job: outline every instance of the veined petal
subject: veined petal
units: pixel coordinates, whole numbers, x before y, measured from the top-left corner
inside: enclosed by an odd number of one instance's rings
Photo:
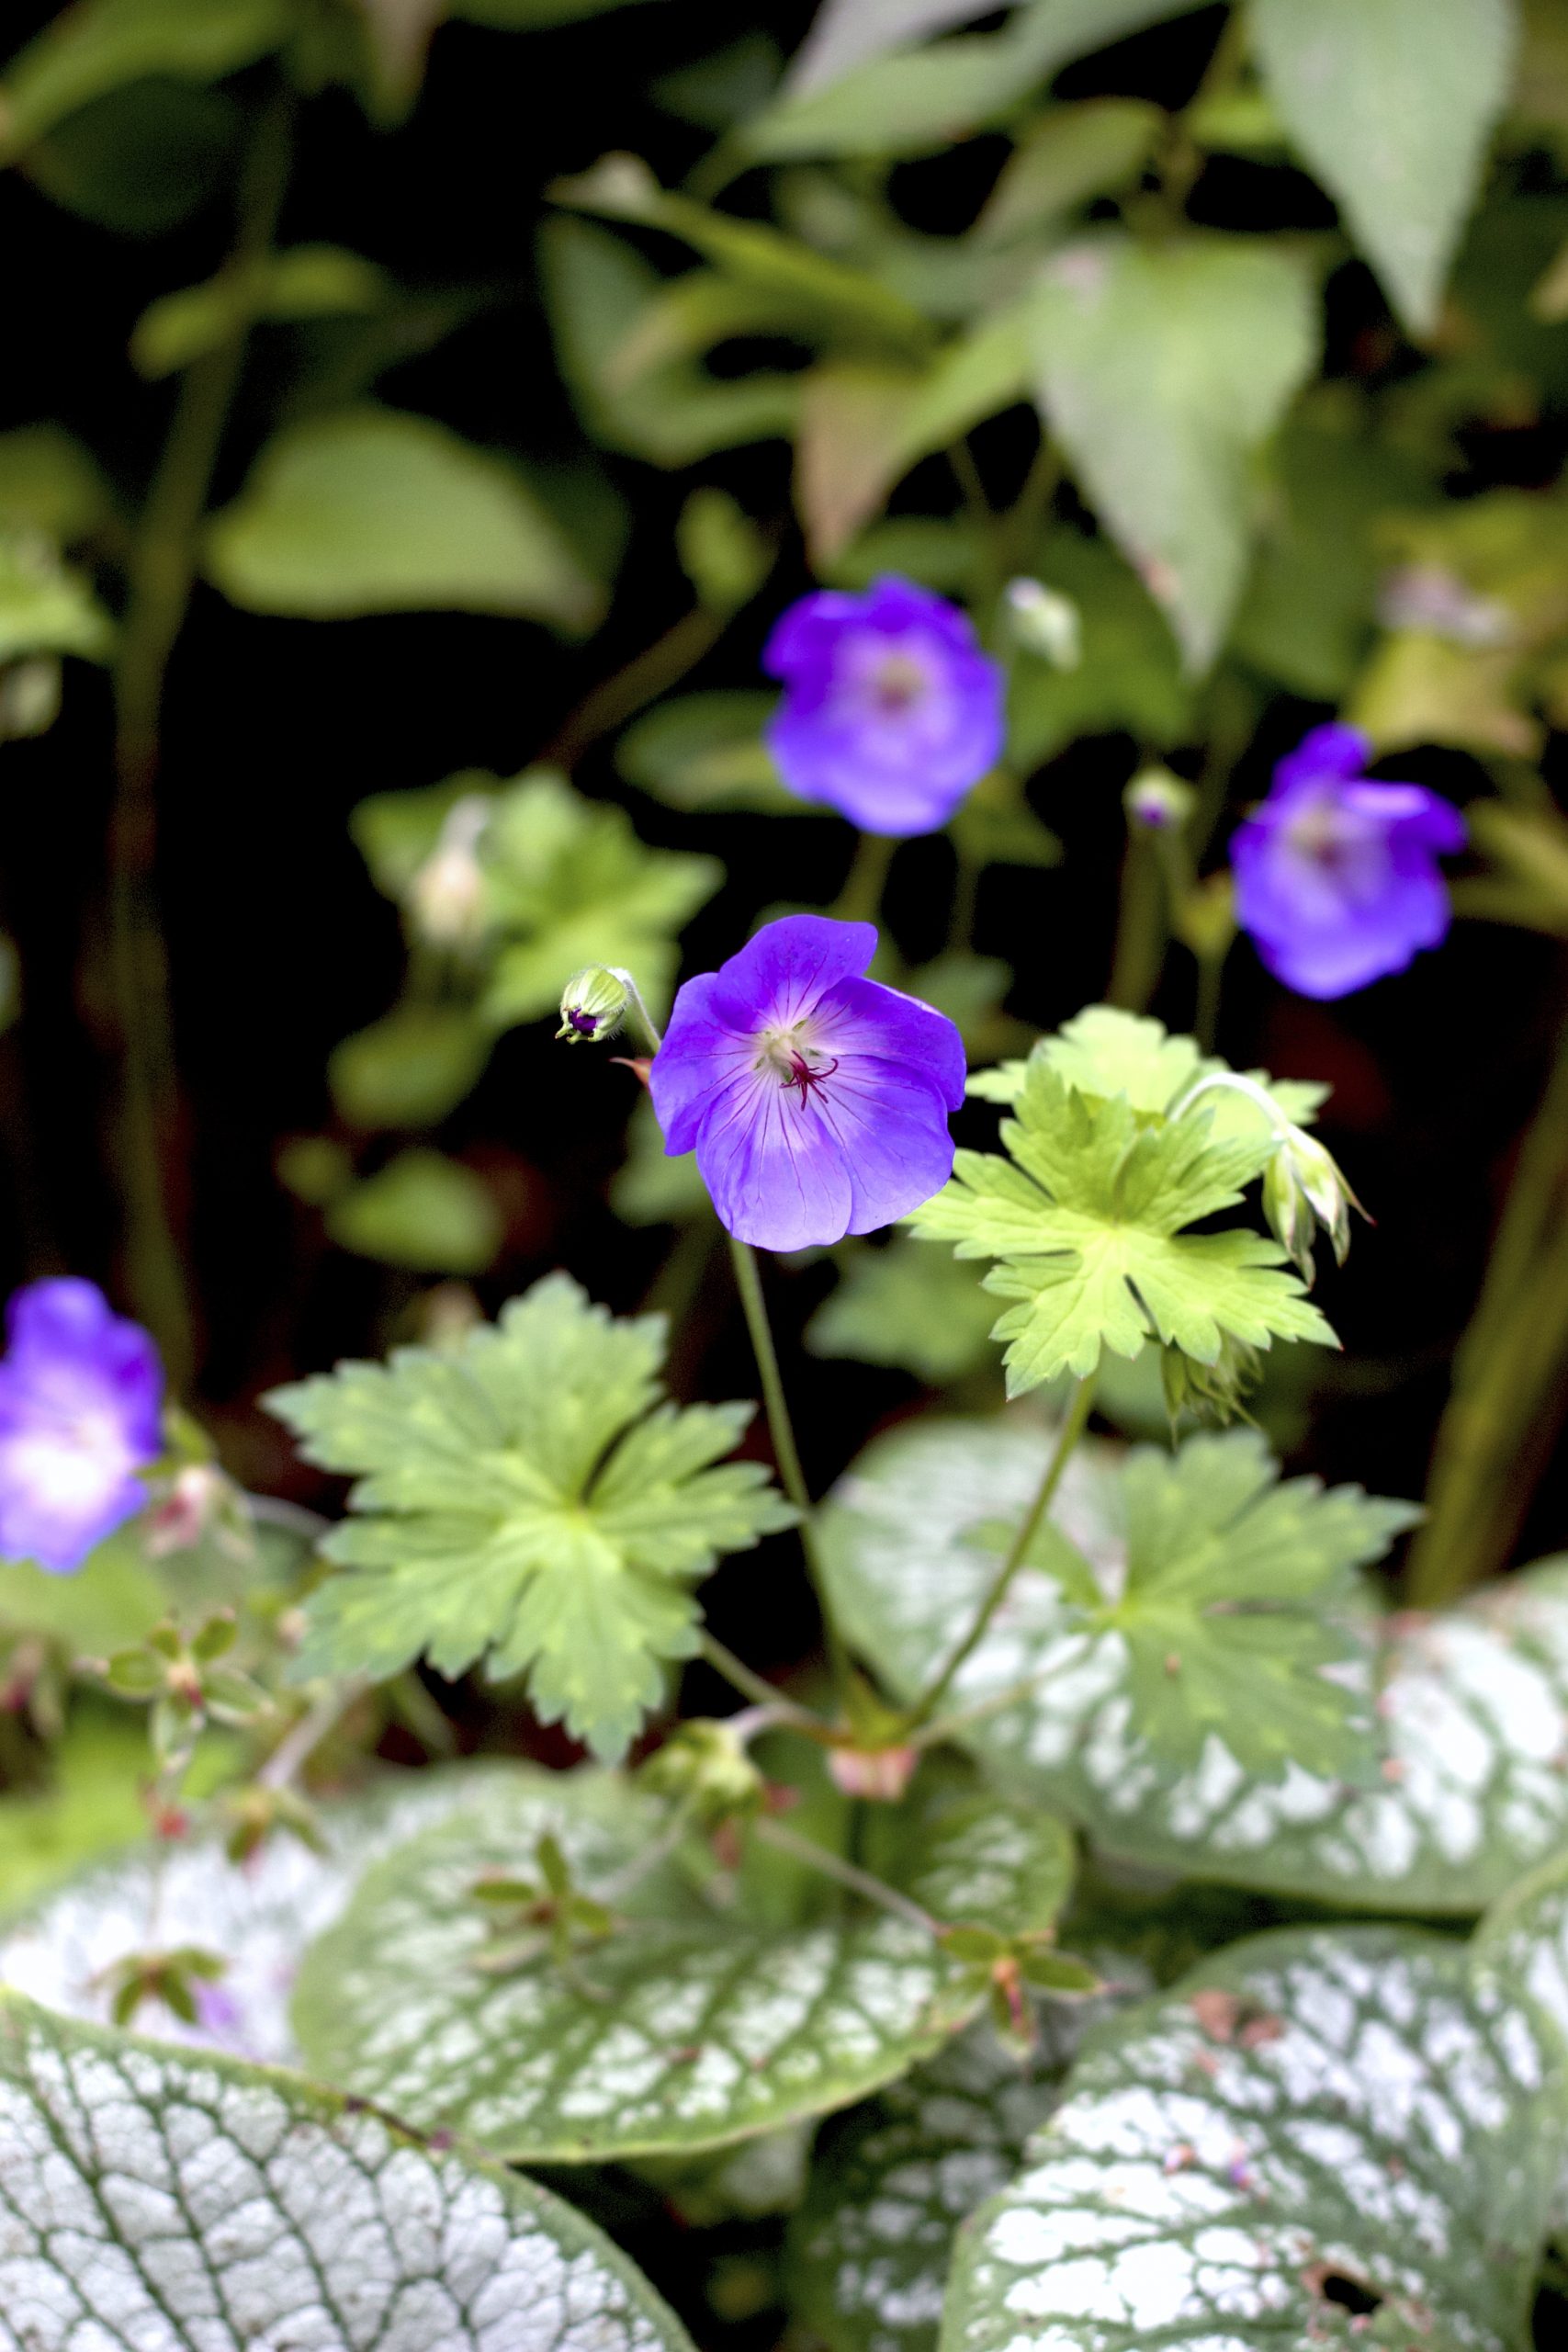
[[[839,1137],[818,1114],[819,1096],[814,1093],[804,1106],[772,1070],[763,1069],[734,1081],[714,1101],[696,1139],[697,1164],[722,1223],[737,1239],[783,1252],[837,1241],[850,1229],[853,1205],[852,1179]]]
[[[863,974],[875,952],[877,933],[873,923],[847,922],[818,915],[805,914],[783,918],[765,926],[716,974],[707,1004],[714,1017],[737,1034],[754,1036],[766,1027],[789,1025],[807,1016],[820,996],[839,979]]]
[[[966,1059],[960,1035],[951,1020],[919,1000],[866,978],[853,978],[837,982],[819,1002],[816,1033],[820,1048],[848,1066],[850,1057],[874,1057],[881,1064],[925,1077],[947,1109],[957,1110],[965,1099]]]

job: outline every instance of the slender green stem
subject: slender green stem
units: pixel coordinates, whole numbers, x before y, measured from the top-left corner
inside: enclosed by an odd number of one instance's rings
[[[675,684],[716,645],[733,616],[698,605],[615,674],[592,690],[537,755],[539,763],[570,768],[593,743],[621,726]]]
[[[1106,1001],[1129,1012],[1143,1012],[1158,983],[1168,941],[1164,880],[1156,854],[1142,828],[1130,828],[1122,865],[1117,929]]]
[[[317,1747],[371,1686],[363,1677],[355,1677],[333,1684],[295,1722],[255,1776],[260,1785],[276,1790],[289,1788]]]
[[[844,921],[877,921],[892,862],[901,843],[899,837],[860,831],[848,876],[830,912]]]
[[[1565,1027],[1540,1110],[1525,1141],[1472,1321],[1456,1352],[1450,1394],[1438,1430],[1427,1497],[1427,1517],[1413,1543],[1408,1567],[1407,1596],[1416,1606],[1431,1607],[1450,1599],[1499,1566],[1529,1498],[1528,1468],[1536,1432],[1568,1351],[1568,1231],[1562,1217],[1568,1203],[1568,1032]]]
[[[930,1685],[908,1714],[901,1728],[906,1736],[930,1721],[966,1661],[979,1645],[1024,1561],[1037,1532],[1048,1511],[1068,1462],[1087,1425],[1092,1406],[1095,1384],[1092,1375],[1077,1382],[1039,1486],[1021,1522],[998,1570],[984,1596],[973,1623]]]
[[[849,1661],[833,1617],[816,1531],[812,1501],[803,1471],[766,1307],[757,1259],[750,1246],[730,1237],[730,1248],[737,1283],[759,1373],[774,1454],[784,1491],[800,1514],[800,1537],[821,1611],[825,1643],[838,1690],[841,1695],[849,1690],[851,1677]]]
[[[934,1937],[942,1932],[941,1923],[931,1914],[886,1883],[841,1857],[791,1830],[779,1821],[765,1817],[754,1825],[752,1833],[759,1840],[821,1872],[850,1891]]]
[[[1228,949],[1223,949],[1218,953],[1202,954],[1197,957],[1198,981],[1193,1035],[1204,1052],[1213,1052],[1216,1042],[1224,971]]]
[[[819,1718],[777,1690],[741,1660],[734,1652],[705,1629],[699,1635],[701,1657],[740,1693],[779,1717],[818,1733],[824,1727]]]
[[[650,1014],[635,977],[626,967],[608,967],[626,990],[629,1011],[654,1055],[658,1055],[662,1044],[662,1035]]]
[[[259,264],[273,242],[290,166],[292,97],[285,93],[262,117],[240,190],[236,242],[221,275],[230,288],[229,325],[220,341],[186,370],[170,430],[130,552],[126,610],[114,674],[116,788],[109,830],[111,973],[122,1059],[121,1132],[127,1224],[127,1273],[133,1304],[157,1337],[175,1387],[187,1380],[193,1358],[192,1317],[165,1188],[164,1160],[173,1125],[175,1067],[165,959],[154,891],[162,712],[167,668],[185,620],[196,575],[199,530],[252,322]]]

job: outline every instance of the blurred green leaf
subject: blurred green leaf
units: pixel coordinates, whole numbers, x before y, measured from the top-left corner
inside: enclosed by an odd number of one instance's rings
[[[1217,653],[1246,577],[1252,506],[1250,464],[1314,360],[1317,333],[1310,277],[1297,258],[1261,242],[1202,235],[1148,248],[1109,235],[1058,252],[1043,275],[1037,314],[1035,357],[1041,405],[1091,498],[1167,615],[1192,671],[1205,670]]]
[[[651,85],[651,96],[668,111],[703,130],[716,132],[728,130],[739,119],[756,111],[774,93],[783,65],[779,49],[772,36],[754,28],[728,45],[660,77]]]
[[[663,704],[635,723],[617,741],[616,760],[623,776],[666,805],[690,812],[739,810],[806,814],[808,808],[786,790],[762,739],[762,730],[777,703],[774,692],[739,689],[684,695]]]
[[[333,1198],[325,1216],[327,1235],[340,1247],[355,1254],[413,1272],[466,1275],[482,1272],[495,1260],[504,1234],[503,1217],[492,1193],[475,1171],[431,1149],[412,1149],[399,1154],[384,1168]]]
[[[1430,334],[1437,322],[1449,265],[1479,183],[1487,141],[1507,95],[1514,41],[1510,0],[1256,0],[1252,20],[1255,50],[1274,104],[1303,154],[1341,208],[1350,232],[1368,254],[1404,324],[1416,334]]]
[[[801,326],[849,349],[886,349],[908,356],[927,347],[931,332],[924,317],[875,277],[814,250],[770,225],[719,212],[662,189],[645,163],[629,154],[611,154],[585,173],[554,184],[549,192],[556,203],[603,217],[666,230],[776,309],[779,332]]]
[[[226,93],[167,80],[147,80],[110,92],[70,116],[28,151],[23,162],[29,176],[56,204],[117,233],[137,237],[158,237],[184,221],[214,198],[231,169],[243,124],[240,107]]]
[[[1015,662],[1009,690],[1009,759],[1026,774],[1082,736],[1125,731],[1147,747],[1168,750],[1190,739],[1197,725],[1195,688],[1183,674],[1174,639],[1143,585],[1109,544],[1064,525],[1047,535],[1035,569],[1047,587],[1072,599],[1081,618],[1081,657],[1077,667],[1064,671],[1037,659]]]
[[[610,1758],[623,1752],[663,1688],[665,1663],[696,1649],[694,1587],[724,1554],[743,1549],[794,1518],[757,1463],[725,1462],[754,1411],[750,1404],[676,1408],[660,1402],[666,1326],[660,1316],[615,1321],[564,1274],[552,1274],[446,1350],[400,1350],[386,1367],[360,1363],[271,1394],[266,1404],[297,1434],[307,1460],[356,1476],[349,1517],[324,1540],[323,1552],[346,1570],[311,1595],[299,1674],[365,1670],[381,1679],[423,1653],[449,1678],[482,1661],[492,1680],[527,1673],[534,1708]]]
[[[457,610],[525,616],[579,631],[592,624],[604,598],[526,482],[510,464],[468,445],[430,418],[367,408],[286,426],[265,448],[239,498],[209,525],[205,560],[209,573],[231,601],[248,609],[327,619],[396,611]]]
[[[684,502],[675,526],[676,552],[700,602],[710,610],[727,615],[740,608],[756,594],[773,566],[775,550],[733,496],[716,486],[705,485],[695,489]]]
[[[417,1127],[439,1123],[471,1091],[483,1071],[491,1048],[491,1036],[463,1006],[409,1002],[400,1005],[382,1019],[340,1042],[327,1064],[329,1081],[337,1111],[349,1125],[367,1129]]]
[[[446,820],[457,802],[469,796],[489,797],[498,787],[498,779],[487,770],[466,770],[427,788],[372,795],[358,803],[349,816],[349,831],[379,892],[398,904],[403,901],[415,876],[435,848]]]
[[[62,563],[50,543],[36,534],[0,531],[0,664],[42,653],[73,654],[99,662],[107,657],[112,641],[112,626],[83,578]]]
[[[857,1248],[838,1285],[807,1327],[806,1344],[816,1355],[899,1367],[937,1387],[947,1385],[986,1363],[993,1354],[989,1335],[998,1316],[997,1301],[983,1290],[977,1271],[955,1258],[944,1258],[901,1236],[882,1249]]]
[[[288,36],[293,14],[288,0],[78,0],[13,59],[0,85],[0,150],[19,152],[73,112],[130,83],[163,76],[204,83],[233,74],[280,45]]]
[[[1042,232],[1094,197],[1117,194],[1137,180],[1149,160],[1167,121],[1161,108],[1145,101],[1127,98],[1098,98],[1052,107],[1020,137],[976,223],[975,236],[988,243],[1040,238]]]
[[[602,442],[665,467],[682,468],[718,450],[792,434],[798,400],[798,379],[763,370],[736,380],[718,380],[688,359],[639,356],[637,348],[672,288],[628,243],[584,220],[564,218],[546,221],[540,234],[541,276],[561,369],[590,432]]]
[[[724,870],[712,857],[649,848],[638,840],[624,809],[586,800],[553,774],[534,772],[499,795],[479,847],[492,922],[502,936],[481,1008],[486,1019],[502,1027],[555,1012],[566,979],[591,963],[626,967],[654,1005],[666,995],[675,969],[675,937],[691,916],[719,887]]]
[[[61,548],[69,548],[95,535],[112,510],[111,493],[91,453],[60,424],[42,422],[0,435],[0,528],[17,527],[34,532]]]
[[[627,1158],[611,1183],[610,1199],[616,1216],[628,1225],[686,1224],[711,1215],[707,1193],[698,1173],[694,1152],[666,1155],[662,1134],[646,1093],[640,1088],[627,1130]]]
[[[905,416],[920,386],[908,371],[834,360],[813,368],[803,382],[795,440],[795,500],[810,562],[818,570],[831,562],[881,508],[905,466],[898,453]]]
[[[1032,383],[1032,332],[1034,315],[1033,300],[1025,298],[986,317],[942,349],[920,379],[912,384],[889,420],[891,481],[895,481],[922,458],[953,446],[984,420],[1029,399]]]
[[[357,254],[330,244],[310,244],[263,256],[249,271],[233,273],[160,297],[142,313],[131,334],[130,360],[143,377],[156,379],[184,368],[219,344],[239,325],[256,318],[283,322],[374,311],[389,286],[382,272]]]

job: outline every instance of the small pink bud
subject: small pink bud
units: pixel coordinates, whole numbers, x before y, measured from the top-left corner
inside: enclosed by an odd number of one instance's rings
[[[843,1745],[828,1750],[829,1770],[836,1786],[843,1794],[874,1802],[896,1803],[903,1797],[919,1759],[919,1749],[906,1745],[869,1750]]]

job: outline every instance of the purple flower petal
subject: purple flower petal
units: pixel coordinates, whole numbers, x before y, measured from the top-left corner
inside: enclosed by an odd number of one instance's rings
[[[769,744],[788,786],[804,799],[831,805],[867,831],[898,837],[939,829],[1000,753],[1005,729],[1001,671],[979,650],[966,616],[941,598],[897,578],[883,578],[861,598],[829,590],[804,598],[778,622],[763,652],[764,668],[785,683],[786,693],[768,730]]]
[[[36,1283],[13,1296],[6,1318],[11,1345],[0,1367],[0,1557],[32,1558],[56,1573],[74,1569],[96,1543],[141,1508],[147,1493],[137,1475],[162,1453],[163,1374],[154,1345],[141,1327],[115,1316],[96,1285],[67,1277]]]
[[[963,1100],[964,1059],[953,1024],[929,1006],[861,977],[876,946],[874,927],[801,915],[770,924],[718,971],[682,987],[649,1080],[669,1153],[693,1148],[722,1223],[741,1240],[783,1251],[827,1242],[888,1224],[932,1195],[951,1173],[953,1153],[946,1114]]]
[[[1448,891],[1434,860],[1465,845],[1465,820],[1439,796],[1414,784],[1369,781],[1359,773],[1370,748],[1353,728],[1316,729],[1277,769],[1269,797],[1237,830],[1231,846],[1237,923],[1250,934],[1266,967],[1297,992],[1320,999],[1337,998],[1407,967],[1416,953],[1441,942],[1451,917]]]

